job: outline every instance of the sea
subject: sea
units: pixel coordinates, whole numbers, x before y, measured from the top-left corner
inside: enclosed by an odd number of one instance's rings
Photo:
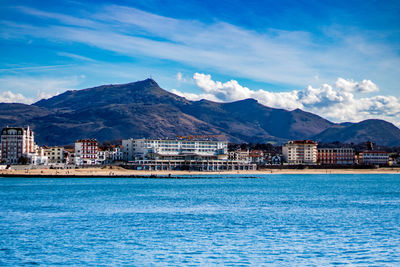
[[[366,174],[274,175],[251,175],[244,177],[240,175],[195,177],[187,176],[182,179],[136,178],[0,178],[0,266],[55,266],[62,265],[85,266],[302,266],[328,266],[341,265],[364,266],[400,266],[400,174]]]

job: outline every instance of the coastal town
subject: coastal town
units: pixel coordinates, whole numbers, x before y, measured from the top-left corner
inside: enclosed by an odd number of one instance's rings
[[[274,167],[285,168],[294,168],[298,167],[317,168],[322,167],[326,168],[383,167],[395,166],[399,164],[398,159],[387,152],[375,150],[373,142],[367,142],[364,150],[359,152],[350,147],[320,147],[316,141],[308,140],[291,140],[276,150],[266,149],[254,149],[238,146],[232,146],[227,141],[213,140],[212,136],[203,135],[199,136],[178,136],[174,138],[152,139],[146,138],[136,139],[132,138],[123,140],[117,145],[108,144],[103,146],[95,139],[78,139],[73,146],[38,146],[35,142],[35,133],[30,127],[6,127],[1,131],[1,169],[19,169],[23,168],[42,169],[48,168],[55,169],[66,169],[108,166],[122,166],[127,169],[138,170],[173,171],[187,170],[192,171],[252,171],[262,168]]]

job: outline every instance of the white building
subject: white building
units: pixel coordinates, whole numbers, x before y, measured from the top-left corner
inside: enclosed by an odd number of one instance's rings
[[[82,139],[75,142],[75,164],[78,165],[90,165],[99,164],[98,159],[98,144],[97,140],[93,139]]]
[[[265,156],[266,156],[263,151],[259,150],[253,150],[249,153],[250,161],[257,164],[261,164],[265,163]]]
[[[98,156],[97,163],[100,164],[105,164],[109,163],[110,151],[106,150],[103,150],[99,149],[98,152]]]
[[[120,161],[124,160],[123,159],[123,155],[122,146],[118,145],[114,147],[110,153],[109,158],[111,162]]]
[[[289,141],[286,145],[282,147],[282,152],[284,157],[288,164],[293,165],[304,164],[308,165],[317,163],[317,154],[318,156],[317,147],[317,142],[309,140],[304,140],[300,141]]]
[[[122,141],[123,149],[123,154],[124,160],[128,161],[128,165],[137,170],[186,170],[209,171],[236,170],[252,170],[256,169],[256,165],[241,161],[235,160],[228,160],[228,143],[224,141],[198,140],[185,140],[179,139],[175,140],[167,139],[129,139]]]
[[[30,164],[35,165],[48,165],[49,161],[49,159],[45,152],[45,151],[43,148],[36,146],[36,150],[35,153],[32,153],[28,154],[28,156]]]
[[[18,164],[19,159],[24,158],[22,157],[28,158],[29,154],[34,154],[35,152],[34,134],[32,130],[28,126],[27,128],[15,127],[6,127],[2,129],[1,138],[1,147],[2,159],[5,163],[10,164]]]
[[[65,154],[66,152],[63,147],[61,147],[55,146],[57,147],[44,147],[44,152],[48,159],[49,164],[66,163],[65,158]]]
[[[123,159],[123,154],[121,146],[117,145],[118,146],[114,146],[110,149],[105,152],[107,152],[105,156],[105,163],[108,164],[119,161],[122,161]]]
[[[359,164],[366,165],[388,165],[389,163],[389,155],[387,152],[379,151],[364,151],[360,153],[359,154]]]
[[[129,139],[127,140],[122,140],[123,150],[123,156],[124,160],[128,161],[150,159],[154,159],[195,160],[199,159],[208,160],[220,160],[227,159],[227,149],[228,145],[227,141],[196,140],[183,140],[161,139]]]
[[[230,160],[235,160],[247,162],[251,162],[250,153],[250,151],[249,150],[245,150],[239,149],[240,150],[231,151],[229,152],[228,157]]]

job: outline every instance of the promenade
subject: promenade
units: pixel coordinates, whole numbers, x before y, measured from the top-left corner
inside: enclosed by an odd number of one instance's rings
[[[21,170],[0,170],[0,177],[82,177],[133,177],[131,178],[147,177],[176,178],[180,176],[193,175],[199,176],[222,175],[232,175],[236,174],[245,175],[255,175],[278,174],[400,174],[400,168],[359,169],[268,169],[245,171],[225,171],[221,172],[215,171],[211,172],[203,171],[157,171],[129,170],[118,167],[113,167],[112,169],[108,168],[103,169],[95,168],[73,169],[43,169]]]

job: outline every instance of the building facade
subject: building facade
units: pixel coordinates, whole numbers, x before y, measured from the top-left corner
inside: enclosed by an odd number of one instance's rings
[[[364,165],[388,165],[389,163],[389,155],[387,152],[379,151],[364,151],[360,153],[359,154],[359,164]]]
[[[49,165],[50,164],[55,164],[66,163],[65,156],[66,152],[63,147],[44,147],[44,150],[45,154],[48,158]]]
[[[123,159],[123,157],[122,146],[118,145],[116,146],[115,146],[112,150],[110,154],[110,158],[111,162],[122,161]]]
[[[303,140],[301,141],[288,141],[282,148],[282,152],[284,157],[288,164],[293,165],[304,165],[302,164],[308,165],[317,164],[317,142],[309,140]]]
[[[27,128],[15,127],[6,127],[2,129],[1,138],[1,147],[2,159],[5,163],[10,164],[17,164],[21,162],[21,159],[30,157],[28,156],[35,153],[34,133],[28,126]]]
[[[228,158],[231,160],[235,160],[247,162],[251,162],[250,151],[248,150],[242,149],[238,149],[240,150],[230,151],[228,154]]]
[[[107,152],[105,163],[108,164],[120,161],[124,160],[123,159],[122,147],[119,145],[115,145],[117,146],[112,146]]]
[[[318,148],[318,157],[317,162],[322,165],[350,165],[354,164],[355,153],[353,148]]]
[[[105,164],[109,163],[108,160],[110,152],[111,151],[105,150],[103,150],[99,148],[98,150],[98,154],[97,163],[100,164]]]
[[[35,165],[48,165],[49,163],[49,159],[45,152],[45,150],[41,147],[36,146],[36,150],[35,153],[32,153],[28,154],[28,156],[30,164]]]
[[[194,160],[175,160],[171,159],[169,160],[139,160],[128,162],[127,165],[136,170],[178,170],[201,171],[229,171],[252,170],[256,170],[257,168],[256,164],[252,164],[247,162],[232,160],[200,160],[202,159]]]
[[[96,139],[82,139],[75,142],[75,164],[78,165],[89,165],[98,164],[98,143]]]
[[[237,170],[252,170],[256,169],[256,165],[244,161],[232,160],[228,160],[228,143],[224,141],[198,140],[146,139],[129,139],[122,141],[124,160],[128,161],[127,165],[134,169],[141,170],[185,170],[208,171]]]
[[[154,159],[163,160],[195,160],[199,159],[208,160],[218,160],[227,159],[227,151],[228,143],[225,141],[194,140],[153,139],[129,139],[122,141],[124,160],[128,161],[139,160],[156,160]]]
[[[123,160],[122,151],[121,146],[119,145],[113,146],[115,145],[112,146],[104,149],[99,148],[98,153],[98,160],[99,164],[111,164]]]
[[[275,156],[271,156],[271,159],[270,164],[273,165],[281,165],[282,163],[282,157],[279,155],[273,155]]]
[[[265,163],[265,156],[269,156],[267,155],[265,155],[263,151],[259,150],[251,150],[249,154],[250,162],[258,164],[262,164]]]

